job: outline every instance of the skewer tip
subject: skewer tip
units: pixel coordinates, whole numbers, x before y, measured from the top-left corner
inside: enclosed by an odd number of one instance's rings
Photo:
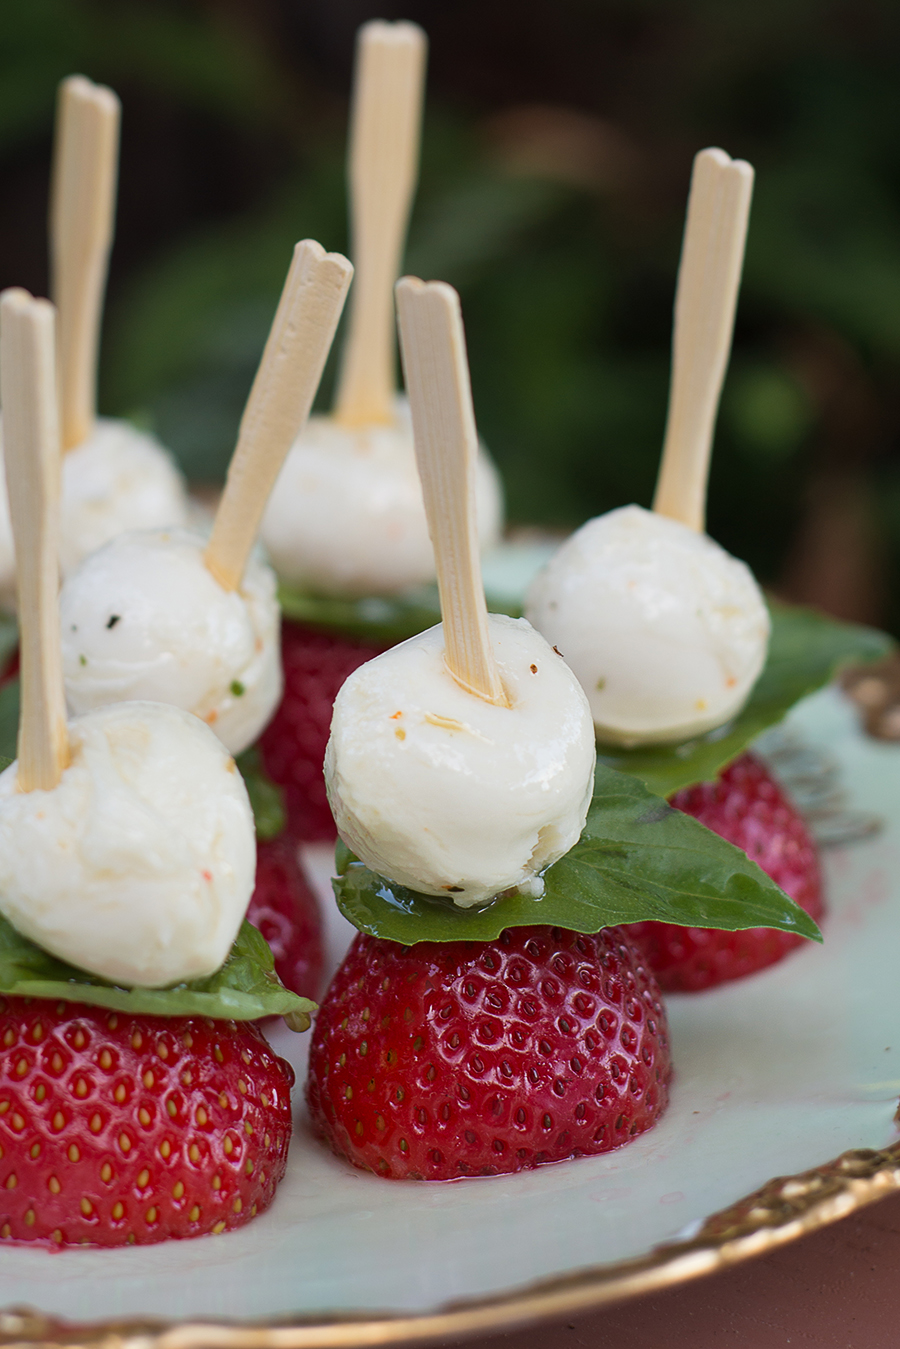
[[[407,46],[419,50],[427,47],[427,36],[420,26],[410,21],[390,21],[379,19],[374,19],[362,24],[358,31],[358,40],[361,45],[378,45],[396,47]]]
[[[694,171],[702,164],[714,165],[718,170],[748,180],[752,183],[754,176],[754,169],[750,163],[741,159],[733,159],[722,149],[718,147],[709,147],[697,152],[694,161]]]
[[[96,84],[87,77],[80,74],[74,74],[64,78],[59,85],[60,98],[86,105],[90,105],[118,116],[122,104],[117,94],[108,86]]]
[[[395,293],[398,303],[409,297],[418,297],[424,295],[433,296],[439,299],[445,305],[461,313],[461,305],[458,292],[448,283],[441,281],[425,281],[415,276],[409,275],[401,278],[395,283]]]
[[[55,313],[55,308],[49,300],[32,296],[26,289],[19,287],[9,287],[0,294],[0,322],[4,315],[42,314],[52,318]]]

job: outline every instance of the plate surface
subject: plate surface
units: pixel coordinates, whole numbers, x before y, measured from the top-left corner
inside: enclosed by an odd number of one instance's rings
[[[66,1321],[256,1319],[427,1313],[458,1300],[499,1297],[527,1284],[641,1257],[658,1244],[697,1232],[706,1218],[777,1177],[820,1166],[848,1149],[888,1147],[898,1139],[893,1119],[900,1089],[900,983],[896,971],[900,939],[900,750],[861,737],[852,708],[835,690],[825,690],[795,710],[790,723],[809,741],[839,758],[851,803],[887,817],[887,827],[877,839],[826,853],[829,911],[824,947],[807,946],[771,970],[710,994],[669,998],[675,1073],[670,1109],[657,1128],[616,1153],[546,1167],[518,1176],[435,1185],[389,1182],[356,1171],[333,1158],[307,1133],[301,1092],[307,1038],[278,1029],[272,1039],[298,1068],[297,1127],[289,1169],[272,1209],[242,1231],[214,1238],[113,1251],[5,1248],[0,1251],[0,1306],[25,1305]],[[350,932],[330,903],[334,957]],[[326,886],[330,858],[314,849],[309,858]]]

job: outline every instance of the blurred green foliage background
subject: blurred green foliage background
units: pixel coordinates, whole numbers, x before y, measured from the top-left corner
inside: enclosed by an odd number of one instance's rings
[[[57,79],[76,70],[116,87],[124,103],[120,205],[104,338],[101,407],[151,424],[197,481],[221,477],[295,239],[313,235],[329,248],[346,249],[344,143],[354,29],[367,17],[415,18],[431,35],[429,107],[406,269],[453,282],[463,297],[478,422],[505,475],[511,520],[562,530],[627,500],[649,505],[665,419],[672,301],[692,155],[713,143],[755,164],[757,179],[735,348],[716,439],[708,529],[783,594],[900,631],[900,5],[886,0],[478,0],[412,0],[405,5],[320,0],[0,0],[0,281],[46,292],[45,221],[53,101]]]

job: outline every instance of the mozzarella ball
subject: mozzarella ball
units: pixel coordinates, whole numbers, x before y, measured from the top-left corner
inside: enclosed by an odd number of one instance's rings
[[[90,437],[62,457],[59,552],[62,575],[67,575],[81,560],[124,530],[187,524],[189,508],[184,480],[167,451],[153,437],[120,420],[98,419]],[[16,602],[15,560],[2,453],[0,448],[0,607],[14,612]]]
[[[741,710],[765,662],[770,625],[767,607],[750,570],[709,538],[676,521],[631,504],[591,520],[569,538],[530,585],[525,612],[536,628],[563,654],[588,695],[598,740],[626,746],[682,741],[724,724]]]
[[[91,437],[62,457],[62,478],[60,562],[64,576],[104,543],[126,530],[187,524],[188,510],[184,481],[170,456],[153,437],[120,420],[98,419]]]
[[[157,987],[208,976],[223,965],[249,904],[255,877],[255,830],[247,792],[233,760],[207,726],[179,708],[149,703],[109,705],[69,724],[71,760],[54,790],[18,791],[16,763],[0,774],[0,910],[20,932],[63,960],[119,985]]]
[[[294,586],[315,594],[353,597],[394,593],[434,579],[435,569],[415,455],[408,401],[398,398],[394,424],[347,427],[324,415],[311,418],[289,453],[271,495],[261,526],[261,539],[279,576]],[[503,518],[502,490],[496,467],[482,448],[477,462],[476,497],[479,540],[482,548],[493,546],[499,540]]]
[[[583,692],[565,663],[526,621],[493,614],[489,618],[490,637],[510,706],[496,706],[463,689],[445,667],[443,625],[439,625],[380,655],[352,673],[337,696],[325,762],[326,785],[338,832],[354,853],[373,871],[413,890],[450,899],[462,908],[480,904],[515,886],[540,894],[540,874],[574,845],[582,833],[592,793],[595,749],[589,708]]]
[[[205,721],[232,753],[238,753],[255,740],[272,715],[281,697],[280,616],[274,572],[256,557],[250,559],[239,591],[225,591],[203,562],[207,540],[200,533],[183,529],[123,533],[84,561],[63,584],[60,600],[63,662],[67,700],[73,714],[83,714],[112,702],[143,700],[173,704]]]

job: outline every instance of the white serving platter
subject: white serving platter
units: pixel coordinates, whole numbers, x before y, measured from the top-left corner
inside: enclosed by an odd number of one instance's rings
[[[795,708],[790,725],[839,760],[850,804],[886,817],[879,837],[825,853],[829,910],[823,947],[809,945],[769,971],[710,993],[669,999],[675,1073],[670,1108],[657,1128],[619,1151],[515,1176],[437,1184],[389,1182],[357,1171],[332,1157],[308,1132],[302,1098],[306,1038],[278,1028],[272,1038],[297,1069],[296,1132],[287,1175],[271,1210],[238,1233],[113,1251],[0,1248],[0,1307],[27,1306],[49,1319],[75,1323],[124,1322],[145,1346],[147,1322],[166,1321],[159,1344],[343,1345],[385,1343],[457,1330],[495,1326],[692,1276],[716,1264],[685,1242],[711,1217],[772,1180],[822,1167],[847,1149],[888,1149],[898,1138],[894,1123],[900,1080],[900,749],[863,738],[850,703],[830,688]],[[883,1156],[847,1165],[868,1180],[806,1183],[832,1196],[809,1217],[788,1221],[756,1204],[730,1259],[788,1238],[900,1184],[900,1160],[889,1166]],[[329,933],[334,961],[352,933],[330,902],[328,853],[312,848],[307,854],[332,917]],[[8,1331],[70,1343],[69,1332],[13,1318]],[[249,1335],[237,1326],[275,1320],[283,1328]],[[804,1184],[795,1182],[778,1193],[800,1195]],[[668,1256],[657,1247],[681,1240]]]

